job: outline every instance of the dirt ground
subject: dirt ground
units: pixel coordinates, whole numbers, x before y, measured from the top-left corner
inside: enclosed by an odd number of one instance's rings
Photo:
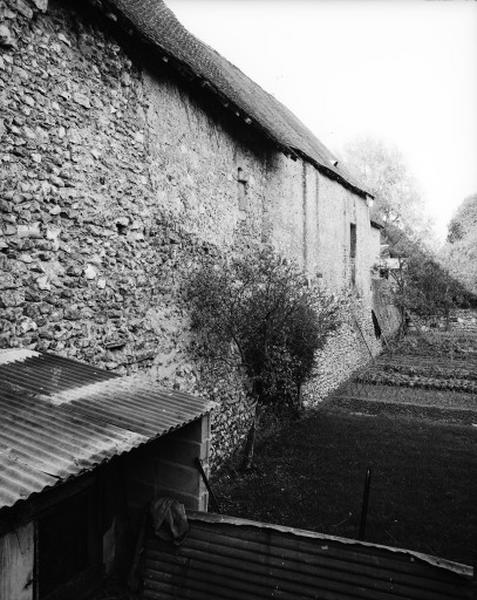
[[[357,537],[366,469],[371,466],[372,474],[366,540],[393,546],[404,547],[468,564],[474,564],[477,535],[477,399],[474,386],[477,373],[475,355],[455,354],[454,347],[434,341],[436,347],[426,348],[422,342],[412,340],[401,352],[389,352],[318,408],[308,412],[298,420],[289,424],[258,448],[254,468],[242,475],[229,468],[213,482],[224,513],[348,537]],[[454,352],[454,372],[449,352]],[[474,350],[474,339],[465,347]],[[394,385],[390,373],[398,377]],[[409,379],[403,384],[402,376]]]

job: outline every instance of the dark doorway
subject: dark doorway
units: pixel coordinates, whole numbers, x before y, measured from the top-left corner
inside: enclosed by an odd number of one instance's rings
[[[100,557],[97,539],[97,532],[92,490],[88,489],[64,500],[53,507],[38,520],[37,537],[37,566],[39,591],[38,596],[40,600],[59,600],[73,597],[81,599],[83,593],[90,589],[92,580],[98,571]]]

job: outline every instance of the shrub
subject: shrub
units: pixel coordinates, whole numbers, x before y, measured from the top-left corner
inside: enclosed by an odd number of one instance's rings
[[[193,274],[187,286],[187,298],[190,308],[193,327],[203,333],[208,353],[215,359],[233,363],[238,358],[247,378],[249,394],[255,401],[258,410],[268,407],[299,406],[301,385],[311,375],[316,351],[323,347],[330,332],[337,328],[337,301],[314,282],[310,282],[299,270],[295,263],[285,260],[269,248],[256,249],[231,257],[204,261]],[[256,416],[251,429],[252,449],[256,425]]]

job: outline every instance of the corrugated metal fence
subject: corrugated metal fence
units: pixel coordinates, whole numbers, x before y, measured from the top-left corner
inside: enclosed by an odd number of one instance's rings
[[[355,599],[372,600],[452,600],[472,597],[472,570],[468,567],[422,554],[299,530],[206,513],[189,513],[190,533],[181,546],[174,546],[149,535],[144,556],[144,600],[173,599],[187,599],[202,600],[227,599],[231,600],[277,598],[284,600],[298,599],[347,600]]]

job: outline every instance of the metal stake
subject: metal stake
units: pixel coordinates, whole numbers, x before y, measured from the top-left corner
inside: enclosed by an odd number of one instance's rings
[[[362,507],[361,514],[359,530],[358,539],[360,540],[364,540],[365,535],[367,515],[368,509],[369,498],[371,479],[371,469],[372,468],[368,467],[366,473],[364,490],[363,495]]]

